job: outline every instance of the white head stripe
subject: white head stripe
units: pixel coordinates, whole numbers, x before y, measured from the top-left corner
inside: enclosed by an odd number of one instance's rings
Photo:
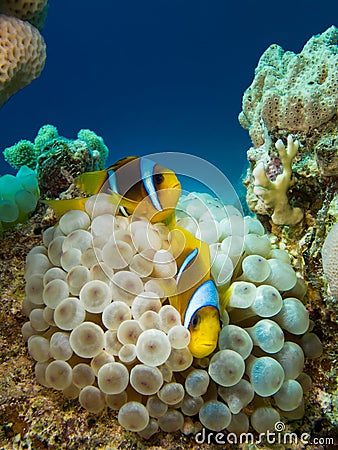
[[[219,313],[219,301],[218,292],[216,287],[213,281],[209,279],[199,286],[193,294],[186,309],[184,317],[184,321],[183,325],[187,328],[189,328],[192,319],[195,313],[202,308],[207,306],[211,306],[216,308]]]
[[[156,163],[146,158],[140,157],[140,169],[143,183],[146,190],[155,209],[162,211],[163,209],[159,201],[153,180],[153,173]]]

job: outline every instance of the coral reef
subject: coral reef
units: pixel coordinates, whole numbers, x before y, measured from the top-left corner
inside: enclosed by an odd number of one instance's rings
[[[288,249],[293,265],[308,285],[307,303],[312,315],[320,330],[319,334],[324,333],[327,327],[331,330],[328,340],[332,340],[337,331],[337,320],[335,246],[335,224],[338,219],[337,200],[337,140],[338,132],[337,97],[338,29],[332,26],[321,34],[312,37],[299,54],[284,50],[277,45],[270,46],[262,56],[255,71],[253,83],[244,93],[242,111],[239,116],[240,124],[249,131],[253,146],[248,151],[250,166],[244,179],[247,190],[247,202],[250,209],[273,235],[276,243],[282,249]],[[332,431],[337,421],[336,390],[335,381],[329,386],[317,388],[317,395],[326,418],[331,421]],[[299,145],[287,162],[280,153],[279,143],[288,140],[297,141]],[[290,213],[275,216],[277,183],[284,179],[282,207]],[[324,359],[334,355],[335,351],[326,350]],[[336,381],[337,374],[333,367],[329,375]]]
[[[44,125],[39,130],[36,137],[33,142],[26,140],[21,140],[13,146],[9,147],[4,150],[4,156],[7,162],[13,167],[18,168],[23,165],[27,165],[37,171],[37,174],[41,197],[44,198],[56,198],[71,185],[75,177],[84,172],[91,171],[103,168],[109,151],[102,138],[96,135],[93,131],[85,129],[79,131],[77,140],[71,140],[59,135],[58,130],[53,125]]]
[[[309,40],[299,54],[284,50],[277,45],[270,46],[261,57],[255,72],[255,77],[251,85],[243,95],[242,111],[239,116],[240,124],[248,130],[254,146],[248,152],[250,167],[245,182],[247,189],[247,200],[249,208],[257,214],[266,216],[266,224],[274,212],[263,202],[259,202],[255,193],[252,172],[257,165],[264,164],[267,172],[281,172],[284,168],[274,144],[280,139],[285,141],[290,134],[301,143],[293,161],[293,184],[289,186],[287,194],[290,206],[302,208],[304,218],[303,229],[311,224],[311,220],[315,220],[327,197],[325,187],[335,182],[335,145],[337,134],[337,114],[338,78],[336,68],[338,61],[338,30],[333,26],[321,34],[314,36]],[[278,225],[289,225],[289,223],[278,220]]]
[[[303,398],[308,393],[310,380],[303,372],[304,358],[319,358],[322,350],[318,337],[313,333],[308,313],[303,303],[306,290],[304,282],[293,270],[288,253],[273,246],[257,218],[243,217],[234,207],[225,207],[207,194],[192,194],[181,198],[178,207],[178,225],[193,229],[195,235],[208,242],[212,256],[212,273],[221,295],[223,324],[217,348],[210,358],[193,358],[189,350],[189,331],[182,326],[180,315],[168,302],[167,297],[175,293],[177,266],[170,252],[175,246],[174,237],[165,225],[115,215],[116,207],[109,202],[107,194],[99,194],[86,200],[86,211],[70,211],[63,215],[58,225],[47,229],[43,235],[43,242],[28,253],[25,266],[26,294],[22,308],[30,320],[23,325],[22,332],[30,354],[36,362],[35,373],[39,383],[62,392],[69,399],[79,398],[80,405],[96,415],[108,408],[118,411],[118,421],[125,429],[137,432],[147,440],[160,430],[171,432],[190,428],[195,433],[202,426],[214,431],[227,430],[237,434],[249,432],[249,422],[257,433],[273,430],[277,420],[301,419],[305,412]]]
[[[287,247],[293,256],[293,263],[301,272],[304,278],[309,283],[314,309],[318,301],[318,296],[322,296],[326,301],[328,310],[322,312],[336,321],[337,306],[327,289],[321,261],[321,250],[326,234],[337,220],[337,141],[338,133],[337,94],[338,78],[336,69],[338,62],[338,29],[334,25],[322,33],[312,37],[299,54],[284,50],[276,45],[270,46],[262,56],[255,71],[255,77],[251,85],[245,92],[243,98],[243,107],[239,117],[240,122],[244,128],[248,129],[254,146],[247,151],[250,164],[244,183],[247,189],[247,202],[251,211],[256,214],[268,230],[273,232],[278,238],[281,246]],[[287,161],[281,157],[278,141],[284,142],[289,139],[299,143],[298,151]],[[278,188],[279,181],[284,179],[285,184],[283,189],[282,214],[276,215],[275,210],[277,203],[273,200]],[[257,184],[264,188],[257,190]]]
[[[35,172],[26,166],[22,166],[15,176],[7,174],[0,177],[0,232],[4,229],[9,228],[19,223],[24,223],[28,218],[31,213],[35,210],[39,196],[39,192],[37,180]]]

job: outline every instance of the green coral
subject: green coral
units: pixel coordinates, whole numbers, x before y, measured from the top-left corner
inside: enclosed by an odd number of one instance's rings
[[[39,156],[40,155],[41,155],[49,141],[58,137],[59,137],[59,134],[57,129],[55,126],[47,124],[47,125],[42,126],[39,130],[37,135],[34,141],[35,148]]]
[[[94,132],[88,129],[81,129],[78,133],[78,138],[86,142],[89,146],[93,152],[98,152],[100,156],[99,163],[99,167],[100,169],[104,168],[104,164],[108,156],[109,151],[108,147],[104,143],[103,139]]]
[[[78,132],[78,139],[73,141],[59,135],[57,128],[53,125],[47,124],[40,128],[33,142],[26,140],[21,140],[14,145],[5,149],[4,154],[5,160],[13,167],[18,169],[24,165],[36,170],[38,164],[39,158],[51,152],[53,153],[57,152],[59,148],[65,144],[69,147],[80,148],[86,148],[91,155],[92,162],[92,166],[91,170],[99,169],[103,169],[110,149],[105,144],[103,138],[99,136],[94,132],[88,129],[83,129]]]
[[[36,148],[33,143],[28,140],[20,140],[19,142],[12,146],[5,149],[3,153],[4,153],[4,157],[7,162],[14,168],[18,169],[23,166],[27,166],[32,169],[35,169],[36,166],[38,153],[37,154]]]

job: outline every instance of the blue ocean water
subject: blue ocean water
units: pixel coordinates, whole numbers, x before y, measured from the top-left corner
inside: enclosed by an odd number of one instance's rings
[[[96,4],[87,0],[51,0],[47,20],[42,32],[47,45],[47,61],[44,71],[38,79],[12,97],[0,110],[0,174],[15,172],[3,159],[2,150],[21,139],[33,140],[39,128],[47,123],[57,126],[61,135],[74,139],[79,129],[88,127],[103,137],[110,150],[109,163],[131,154],[144,155],[161,152],[178,152],[191,154],[207,160],[225,174],[236,190],[240,190],[240,178],[246,166],[246,151],[251,145],[247,131],[242,129],[237,120],[243,92],[251,83],[259,57],[270,44],[277,43],[286,49],[298,52],[312,35],[320,33],[330,26],[338,15],[338,6],[334,1],[324,2],[319,13],[317,4],[302,0],[297,2],[286,1],[278,5],[266,0],[259,2],[228,2],[224,0],[127,0],[123,2],[103,0]]]

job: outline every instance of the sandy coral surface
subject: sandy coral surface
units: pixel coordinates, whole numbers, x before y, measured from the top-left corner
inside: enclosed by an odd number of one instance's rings
[[[285,431],[295,432],[299,436],[303,433],[308,433],[312,441],[331,437],[336,443],[332,445],[312,444],[304,445],[300,443],[289,445],[273,444],[239,445],[198,444],[193,435],[187,436],[180,432],[171,434],[162,432],[155,435],[147,441],[136,434],[126,431],[118,424],[115,411],[107,410],[98,416],[85,411],[79,404],[77,399],[72,401],[66,399],[57,391],[40,386],[35,380],[34,371],[34,362],[27,352],[27,348],[22,339],[21,328],[26,319],[21,311],[21,304],[24,297],[24,284],[23,273],[25,256],[30,249],[41,242],[40,216],[37,215],[26,224],[4,233],[1,237],[0,279],[1,291],[0,322],[0,449],[123,449],[174,449],[259,448],[291,448],[322,449],[337,448],[337,412],[338,408],[336,368],[338,341],[337,326],[331,320],[326,308],[322,303],[321,296],[314,291],[309,293],[312,302],[310,317],[315,323],[314,330],[323,341],[324,353],[320,360],[307,361],[305,371],[313,378],[313,388],[306,398],[306,412],[303,420],[287,423]]]

